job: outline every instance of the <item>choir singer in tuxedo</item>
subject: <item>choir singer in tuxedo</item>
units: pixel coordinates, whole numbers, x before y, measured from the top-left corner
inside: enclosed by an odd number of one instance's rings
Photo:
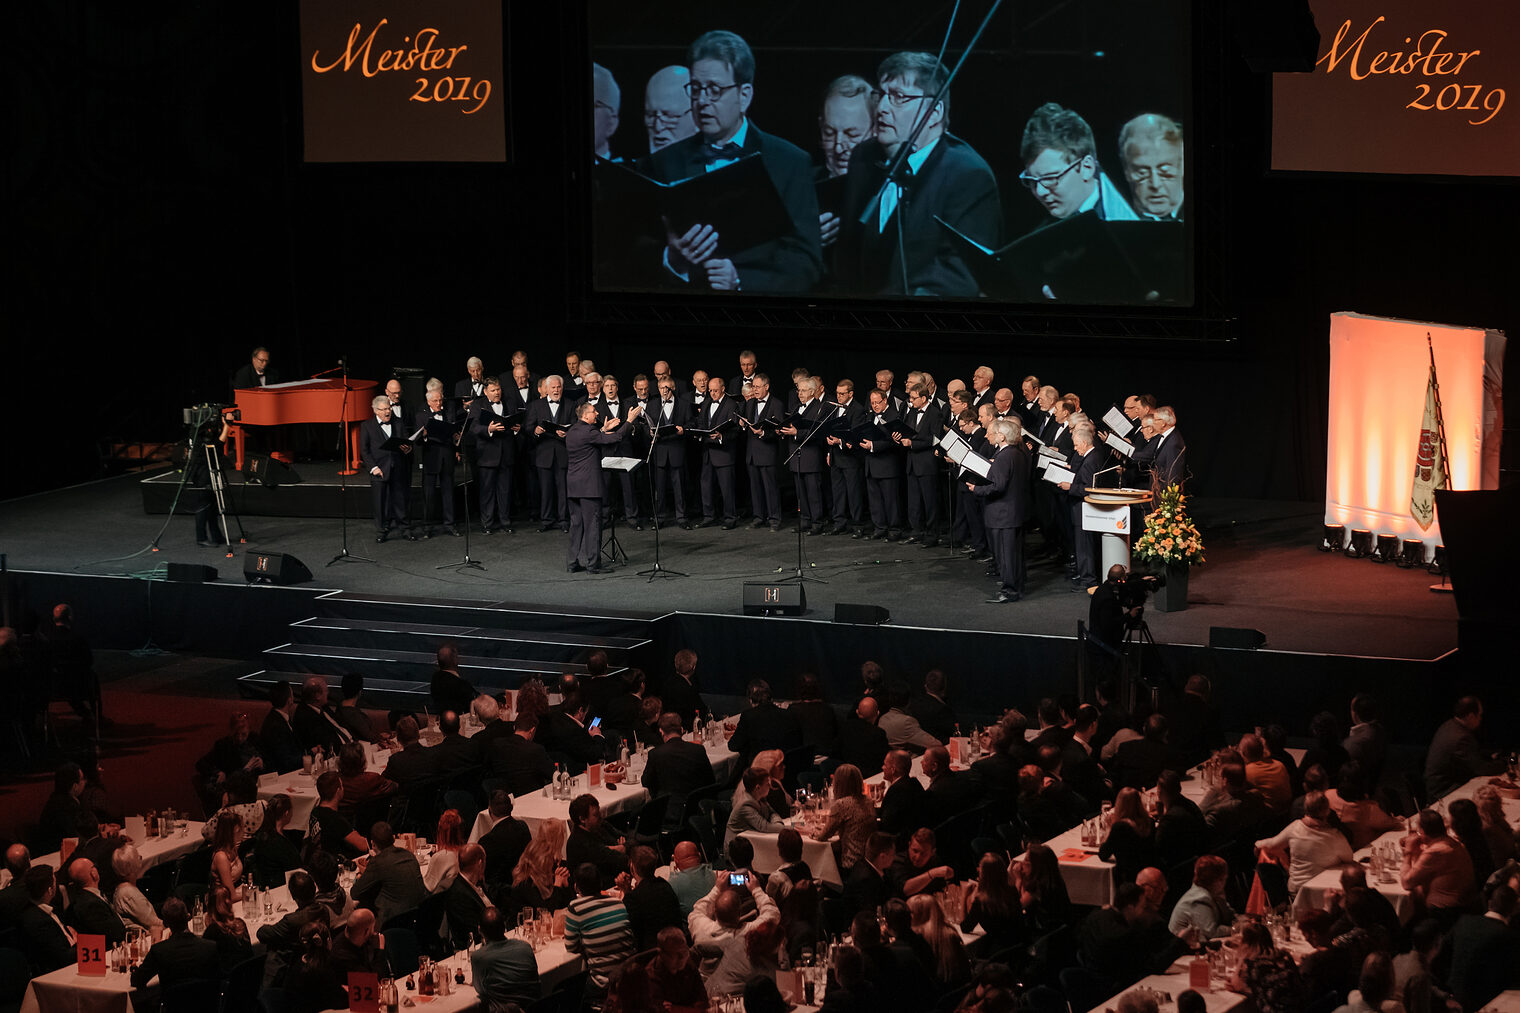
[[[407,498],[411,484],[410,461],[410,444],[403,443],[398,450],[385,450],[382,446],[394,437],[405,437],[404,421],[391,419],[391,400],[381,393],[372,400],[373,416],[361,424],[361,461],[370,478],[372,513],[376,525],[377,543],[386,541],[390,527],[405,527],[407,520]]]
[[[685,86],[699,133],[662,148],[649,156],[650,175],[663,182],[673,182],[715,170],[757,151],[791,219],[791,229],[780,237],[746,249],[729,249],[711,223],[692,225],[684,234],[667,233],[663,259],[666,276],[698,288],[732,292],[807,292],[818,282],[822,270],[818,207],[809,158],[799,147],[760,130],[746,116],[754,94],[755,59],[746,41],[730,31],[709,31],[688,47],[689,80]]]
[[[598,406],[586,400],[575,408],[577,420],[566,433],[564,443],[568,459],[566,486],[569,508],[569,541],[567,557],[567,571],[601,573],[600,554],[602,528],[601,515],[603,484],[600,447],[616,447],[622,438],[613,432],[624,422],[612,415],[597,427]],[[639,410],[635,408],[629,412],[630,420],[638,418]]]
[[[950,94],[939,94],[948,81],[948,71],[932,53],[900,52],[889,57],[878,67],[879,100],[876,107],[875,137],[861,142],[850,155],[843,208],[845,212],[835,263],[842,291],[851,293],[976,298],[981,289],[937,216],[968,237],[991,249],[1000,246],[1002,214],[995,176],[986,162],[968,143],[949,133]],[[888,167],[923,121],[899,179],[882,190]]]
[[[1022,543],[1029,496],[1030,464],[1022,442],[1020,424],[1012,418],[994,419],[986,429],[992,457],[988,483],[981,485],[966,483],[967,489],[984,501],[983,521],[991,548],[999,582],[999,591],[988,603],[1007,603],[1019,601],[1023,593],[1025,576]]]

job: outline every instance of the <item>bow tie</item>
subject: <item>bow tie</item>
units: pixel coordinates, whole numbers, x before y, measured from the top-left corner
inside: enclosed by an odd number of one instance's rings
[[[555,407],[560,403],[556,400],[550,399],[548,403],[551,407]]]
[[[717,146],[705,145],[703,149],[704,162],[708,164],[723,160],[735,160],[742,156],[742,149],[737,143],[730,142]]]
[[[616,401],[609,401],[606,405],[610,408],[616,409],[620,403]]]

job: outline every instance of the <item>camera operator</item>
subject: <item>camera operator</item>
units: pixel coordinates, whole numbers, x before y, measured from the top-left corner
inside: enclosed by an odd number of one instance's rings
[[[223,420],[219,413],[198,422],[188,443],[185,467],[187,474],[183,496],[183,505],[194,510],[196,544],[201,547],[214,547],[224,543],[225,538],[220,526],[220,517],[211,484],[212,480],[210,455],[215,454],[218,470],[225,474],[224,448],[222,440],[226,431]]]
[[[1130,578],[1128,570],[1121,564],[1116,563],[1109,568],[1106,579],[1092,595],[1088,621],[1088,640],[1090,657],[1098,669],[1100,678],[1117,672],[1127,628],[1136,628],[1142,621],[1145,597],[1150,589],[1143,578]]]

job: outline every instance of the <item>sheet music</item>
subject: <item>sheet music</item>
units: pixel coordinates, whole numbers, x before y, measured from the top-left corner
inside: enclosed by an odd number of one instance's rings
[[[1104,436],[1104,442],[1115,450],[1127,457],[1133,457],[1135,449],[1133,445],[1115,434],[1111,432]]]
[[[991,461],[972,451],[968,447],[965,455],[960,463],[964,470],[975,474],[983,478],[988,478],[992,465]]]
[[[1103,415],[1103,420],[1113,433],[1126,435],[1130,434],[1136,426],[1134,422],[1124,415],[1118,407],[1112,407]]]
[[[605,470],[616,470],[630,472],[643,463],[642,459],[631,457],[609,456],[601,459],[601,467]]]
[[[266,384],[261,387],[243,389],[253,389],[272,390],[292,388],[313,385],[333,384],[333,377],[326,377],[283,382],[274,384]]]
[[[1063,482],[1072,482],[1075,478],[1075,473],[1055,462],[1051,462],[1046,468],[1043,476],[1044,480],[1058,485]]]

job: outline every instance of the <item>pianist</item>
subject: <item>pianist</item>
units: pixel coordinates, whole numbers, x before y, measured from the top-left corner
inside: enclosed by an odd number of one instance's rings
[[[261,346],[253,350],[250,362],[239,367],[234,374],[231,385],[234,392],[238,390],[272,385],[279,382],[279,373],[269,365],[270,356],[267,349]],[[236,393],[232,399],[236,403]]]

